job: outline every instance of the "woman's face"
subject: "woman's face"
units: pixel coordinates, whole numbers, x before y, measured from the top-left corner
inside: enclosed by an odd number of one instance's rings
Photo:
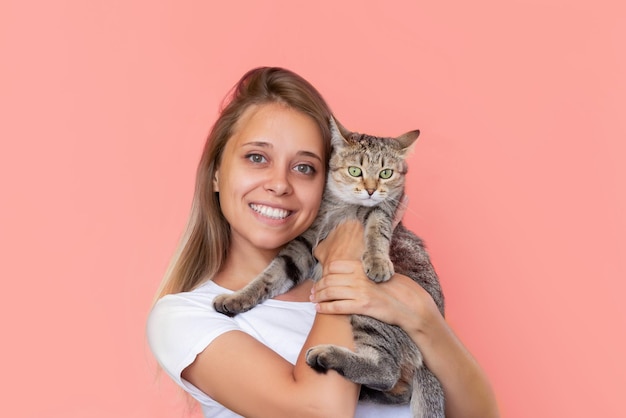
[[[314,120],[305,114],[280,104],[273,103],[249,107],[243,114],[225,148],[214,181],[215,190],[219,192],[221,210],[231,227],[231,250],[235,248],[276,252],[285,244],[305,231],[312,223],[318,212],[325,180],[325,160],[323,139]]]

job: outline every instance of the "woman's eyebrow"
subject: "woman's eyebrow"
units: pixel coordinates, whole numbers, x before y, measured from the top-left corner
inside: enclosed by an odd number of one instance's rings
[[[254,147],[269,148],[273,148],[274,146],[272,143],[263,141],[250,141],[241,145],[244,147]],[[298,155],[310,157],[319,160],[321,163],[324,160],[316,153],[312,151],[302,150],[297,153]]]
[[[304,150],[298,152],[298,155],[306,156],[314,158],[320,161],[321,162],[323,162],[322,158],[317,154],[313,152]]]
[[[252,141],[242,144],[242,146],[249,146],[253,147],[254,146],[265,147],[269,147],[270,148],[274,146],[271,143],[263,141]]]

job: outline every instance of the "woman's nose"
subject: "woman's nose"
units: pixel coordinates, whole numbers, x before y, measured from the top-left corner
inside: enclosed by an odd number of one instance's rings
[[[289,181],[288,174],[282,170],[278,169],[273,171],[267,180],[265,184],[265,189],[277,195],[282,195],[290,193],[292,189]]]

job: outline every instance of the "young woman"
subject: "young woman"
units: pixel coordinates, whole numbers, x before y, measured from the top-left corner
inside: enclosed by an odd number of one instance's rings
[[[399,275],[378,286],[366,278],[361,266],[363,228],[356,221],[342,225],[314,250],[324,269],[324,276],[317,284],[307,281],[278,297],[232,318],[216,313],[211,302],[215,296],[241,288],[265,268],[283,246],[306,230],[312,224],[321,203],[330,144],[329,119],[332,113],[320,94],[305,80],[286,69],[261,67],[248,72],[237,84],[209,135],[198,169],[192,209],[185,234],[167,272],[148,321],[147,333],[152,351],[166,373],[200,403],[205,417],[410,417],[409,406],[384,406],[357,402],[359,387],[332,371],[320,375],[304,362],[305,350],[320,343],[353,346],[349,314],[365,314],[402,327],[420,347],[428,366],[443,383],[447,417],[489,417],[498,415],[496,403],[488,381],[478,365],[449,328],[428,294],[409,278]]]

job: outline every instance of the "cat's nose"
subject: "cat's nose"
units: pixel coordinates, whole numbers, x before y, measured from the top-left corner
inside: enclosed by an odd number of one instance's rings
[[[367,188],[366,190],[369,196],[373,195],[373,193],[377,190],[374,188]]]

